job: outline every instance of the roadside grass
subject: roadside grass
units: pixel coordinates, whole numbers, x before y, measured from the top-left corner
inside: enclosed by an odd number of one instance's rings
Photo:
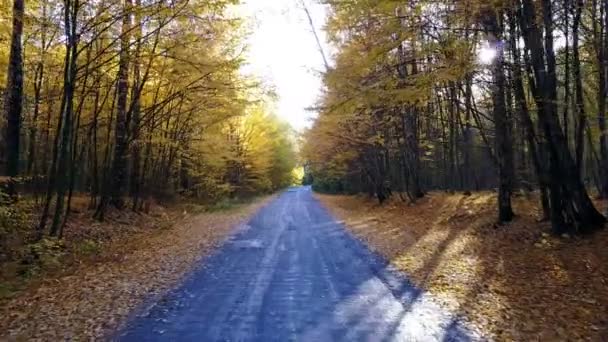
[[[496,227],[495,192],[474,192],[471,196],[434,192],[413,205],[393,200],[382,206],[363,196],[342,196],[316,195],[359,238],[388,259],[394,266],[402,271],[420,288],[432,293],[445,308],[486,333],[490,339],[523,341],[532,340],[605,340],[608,336],[608,252],[608,233],[606,229],[592,236],[577,237],[569,236],[556,237],[550,234],[548,223],[538,222],[539,211],[536,196],[519,196],[514,199],[515,212],[519,215],[513,223]],[[604,209],[607,202],[598,203]]]
[[[234,210],[251,203],[259,199],[259,196],[251,196],[253,197],[239,198],[240,197],[232,198],[225,198],[208,205],[201,207],[202,211],[211,212],[218,212]]]

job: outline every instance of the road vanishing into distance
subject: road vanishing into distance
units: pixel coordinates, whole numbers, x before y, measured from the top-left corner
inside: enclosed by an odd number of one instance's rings
[[[403,276],[392,270],[385,261],[348,233],[313,196],[309,186],[289,189],[260,211],[247,225],[243,226],[179,287],[136,317],[112,339],[120,341],[429,341],[471,341],[481,340],[459,324],[457,319],[444,312],[430,296],[412,286]]]

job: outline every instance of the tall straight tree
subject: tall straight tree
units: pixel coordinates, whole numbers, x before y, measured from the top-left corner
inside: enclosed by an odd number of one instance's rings
[[[57,162],[57,170],[55,175],[57,187],[57,198],[55,204],[55,210],[50,231],[51,235],[56,236],[61,236],[63,228],[62,219],[65,209],[65,196],[68,189],[68,185],[69,179],[68,175],[70,167],[74,167],[71,163],[72,148],[71,144],[74,128],[73,124],[74,118],[74,101],[77,75],[78,41],[77,27],[78,23],[79,0],[64,0],[64,22],[66,38],[66,51],[64,81],[64,91],[62,103],[62,112],[63,120],[60,143],[54,148],[58,149]]]
[[[509,114],[506,109],[506,101],[505,96],[506,86],[504,64],[504,48],[505,44],[502,40],[502,35],[503,29],[498,17],[501,17],[500,10],[489,9],[485,11],[483,22],[488,35],[488,40],[491,49],[495,51],[496,55],[492,63],[492,89],[493,117],[495,128],[495,134],[496,154],[498,163],[499,179],[498,210],[499,214],[499,222],[508,222],[512,220],[514,215],[511,203],[511,197],[513,184],[514,172],[513,140],[511,134],[512,129]]]
[[[581,74],[581,69],[580,65],[581,61],[579,47],[579,29],[581,22],[581,18],[584,5],[584,0],[575,0],[575,12],[572,32],[573,36],[573,73],[576,91],[575,91],[577,122],[575,137],[575,151],[577,167],[580,173],[583,167],[584,139],[584,134],[587,124],[587,120],[585,108],[584,95],[583,78]]]
[[[9,177],[16,177],[19,173],[20,130],[23,100],[23,65],[22,42],[24,11],[24,0],[14,0],[13,5],[11,42],[9,60],[8,73],[6,91],[5,111],[6,117],[6,132],[5,136],[6,142],[6,167],[5,174]],[[9,192],[14,195],[15,191],[14,184],[14,180],[9,180]]]
[[[608,0],[603,0],[602,3],[604,19],[601,25],[603,34],[601,40],[600,56],[598,68],[600,73],[599,96],[598,126],[599,132],[600,158],[600,162],[601,190],[601,194],[604,198],[608,198],[608,126],[606,117],[608,90]]]
[[[136,210],[139,197],[140,185],[140,176],[141,160],[140,141],[139,143],[141,128],[140,130],[141,95],[141,72],[140,67],[141,61],[142,35],[141,0],[136,0],[135,9],[135,22],[136,46],[133,61],[133,79],[131,106],[132,117],[131,128],[131,154],[132,160],[131,164],[130,185],[130,194],[133,200],[132,209]]]
[[[114,134],[114,151],[110,173],[103,190],[103,194],[96,215],[99,219],[103,219],[105,209],[108,203],[121,210],[124,205],[123,195],[124,185],[127,178],[128,149],[129,141],[128,133],[129,125],[129,117],[127,108],[129,85],[129,74],[130,56],[132,13],[133,4],[131,0],[124,0],[122,19],[122,28],[120,44],[119,65],[118,71],[116,96],[117,96],[115,129]]]

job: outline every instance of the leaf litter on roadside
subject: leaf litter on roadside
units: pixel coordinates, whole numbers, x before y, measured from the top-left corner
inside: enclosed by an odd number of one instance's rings
[[[103,245],[98,254],[85,260],[71,260],[72,266],[55,276],[44,277],[40,282],[31,284],[27,289],[2,304],[0,308],[0,340],[90,340],[102,338],[117,329],[132,312],[145,301],[161,296],[178,283],[208,253],[222,243],[235,227],[246,220],[271,198],[264,198],[251,204],[228,210],[190,215],[181,210],[167,210],[159,208],[151,215],[139,215],[131,213],[117,213],[110,223],[72,222],[66,233],[66,238],[78,241],[102,241]]]
[[[318,195],[318,197],[358,237],[387,258],[396,267],[402,271],[419,287],[435,295],[445,308],[456,314],[463,314],[467,321],[493,339],[522,341],[537,340],[588,340],[597,341],[608,340],[608,231],[604,230],[590,237],[552,236],[546,223],[538,223],[538,207],[534,198],[519,197],[514,200],[517,219],[510,224],[497,227],[495,223],[495,194],[490,192],[476,193],[471,196],[434,192],[413,205],[393,201],[383,207],[363,196],[340,196]]]

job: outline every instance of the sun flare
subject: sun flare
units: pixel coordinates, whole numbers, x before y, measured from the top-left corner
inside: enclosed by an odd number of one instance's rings
[[[479,62],[483,64],[488,65],[492,63],[496,57],[497,53],[496,49],[489,46],[489,45],[485,45],[479,49],[478,52],[478,58]]]

